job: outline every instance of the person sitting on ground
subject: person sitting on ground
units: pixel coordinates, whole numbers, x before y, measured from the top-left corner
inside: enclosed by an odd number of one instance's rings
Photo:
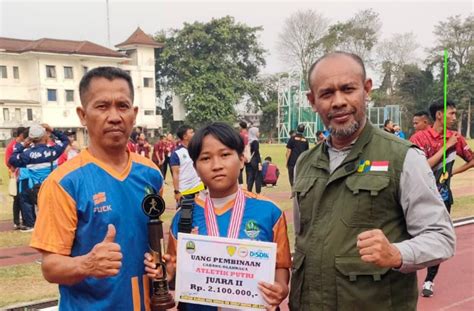
[[[263,185],[266,186],[270,185],[272,186],[276,186],[280,173],[278,168],[276,164],[272,163],[272,159],[269,155],[268,157],[266,157],[262,165],[262,167]]]

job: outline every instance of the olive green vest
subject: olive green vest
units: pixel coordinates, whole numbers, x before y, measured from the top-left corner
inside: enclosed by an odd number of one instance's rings
[[[328,148],[326,144],[321,144],[301,155],[298,161],[294,189],[300,206],[301,228],[296,238],[290,297],[290,307],[292,311],[309,310],[384,310],[416,310],[417,296],[417,284],[416,273],[404,274],[389,268],[380,268],[372,264],[362,262],[356,246],[357,235],[364,231],[377,228],[382,230],[390,242],[399,242],[410,238],[406,228],[403,210],[400,204],[400,176],[406,153],[412,145],[374,127],[368,122],[349,154],[337,169],[330,175],[329,168]],[[388,161],[388,169],[375,165],[371,166],[373,161]]]

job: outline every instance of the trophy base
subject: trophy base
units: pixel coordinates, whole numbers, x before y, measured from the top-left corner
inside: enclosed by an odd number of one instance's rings
[[[172,308],[175,307],[175,302],[171,294],[167,293],[166,295],[162,296],[152,296],[150,305],[152,311],[158,311],[167,310]]]

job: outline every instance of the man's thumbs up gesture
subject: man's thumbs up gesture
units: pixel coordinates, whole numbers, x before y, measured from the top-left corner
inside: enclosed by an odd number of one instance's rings
[[[117,275],[121,267],[122,255],[120,245],[114,242],[116,234],[115,226],[109,223],[107,232],[102,242],[96,244],[93,248],[85,257],[83,268],[88,271],[87,275],[92,277],[103,278]]]

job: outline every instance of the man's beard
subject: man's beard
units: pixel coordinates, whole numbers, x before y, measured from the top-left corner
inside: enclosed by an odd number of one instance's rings
[[[330,126],[329,129],[331,136],[339,138],[349,137],[351,136],[359,130],[361,125],[361,122],[355,120],[350,124],[342,128],[335,128]]]

